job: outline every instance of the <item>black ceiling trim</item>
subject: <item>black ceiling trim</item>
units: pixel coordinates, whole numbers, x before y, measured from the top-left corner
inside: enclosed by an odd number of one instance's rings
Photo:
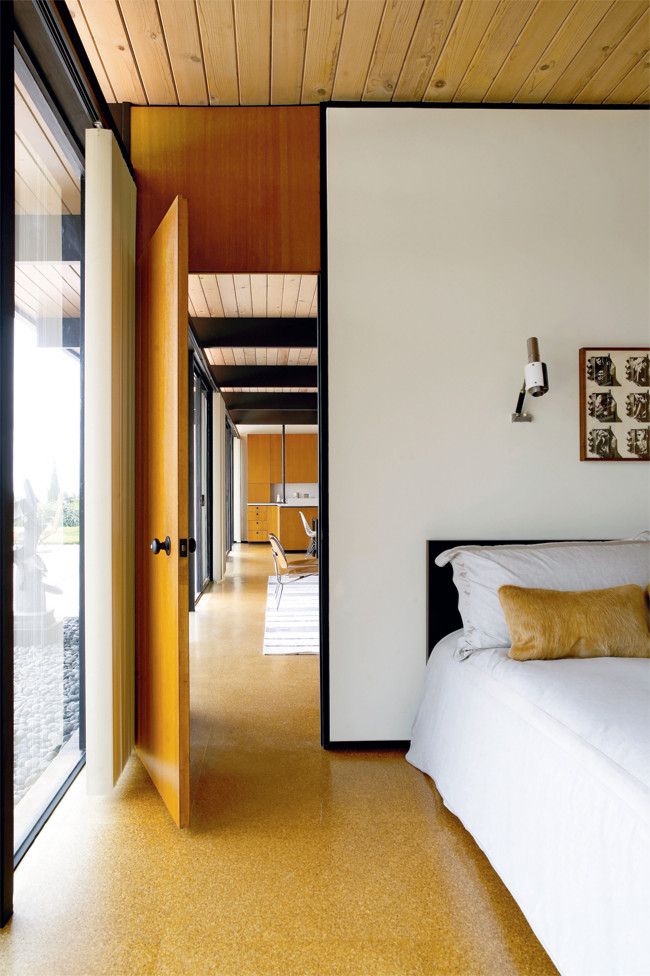
[[[261,365],[239,366],[217,366],[211,365],[210,370],[211,374],[218,387],[317,387],[317,370],[315,366],[267,366]]]
[[[270,409],[234,409],[230,412],[233,419],[237,424],[244,425],[317,425],[317,411],[307,410],[289,411],[275,410]]]
[[[287,413],[302,411],[317,411],[317,393],[291,393],[286,394],[276,393],[240,393],[222,392],[222,396],[229,411],[238,410],[265,410],[270,409]]]
[[[204,347],[278,347],[317,348],[317,323],[315,318],[215,318],[193,317],[191,322],[200,345]]]

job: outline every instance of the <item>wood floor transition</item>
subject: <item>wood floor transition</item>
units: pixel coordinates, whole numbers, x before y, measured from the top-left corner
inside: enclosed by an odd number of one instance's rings
[[[318,658],[261,656],[266,580],[273,567],[266,546],[235,546],[225,583],[211,586],[191,621],[192,801],[190,829],[176,829],[138,760],[132,757],[113,798],[87,798],[82,773],[16,872],[15,917],[0,935],[0,972],[9,976],[121,976],[183,974],[221,976],[409,976],[449,974],[456,976],[545,976],[556,972],[509,894],[460,823],[446,811],[431,782],[406,763],[401,753],[327,753],[319,747]]]

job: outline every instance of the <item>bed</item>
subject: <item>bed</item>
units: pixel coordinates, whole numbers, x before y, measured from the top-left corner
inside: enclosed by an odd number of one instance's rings
[[[506,647],[483,650],[460,661],[457,653],[460,619],[451,573],[432,566],[437,553],[455,543],[429,543],[429,639],[433,648],[427,668],[425,688],[407,760],[433,778],[445,804],[471,833],[513,895],[543,946],[563,976],[648,976],[650,970],[650,660],[605,658],[518,662],[508,659]]]

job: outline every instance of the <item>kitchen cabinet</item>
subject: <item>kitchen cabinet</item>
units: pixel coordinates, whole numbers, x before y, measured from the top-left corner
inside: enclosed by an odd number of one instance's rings
[[[248,504],[247,508],[248,532],[248,542],[268,542],[268,536],[270,532],[276,535],[287,552],[302,552],[307,550],[309,543],[309,539],[306,535],[299,512],[303,512],[310,527],[313,519],[318,517],[318,506],[303,506],[299,507],[279,505]]]
[[[278,536],[278,507],[273,505],[256,505],[248,504],[248,542],[268,542],[268,536],[270,532]]]
[[[267,502],[275,500],[271,493],[271,484],[281,485],[283,480],[282,463],[282,436],[278,434],[250,434],[247,439],[248,461],[248,494],[247,499],[249,503]],[[318,438],[316,434],[286,434],[285,439],[285,482],[291,484],[314,484],[318,482]]]
[[[271,480],[270,476],[271,464],[271,435],[265,434],[249,435],[247,439],[248,459],[248,484],[269,484]]]
[[[311,527],[312,519],[318,516],[318,507],[279,507],[279,537],[285,551],[306,551],[309,544],[309,539],[306,534],[300,518],[300,510],[304,513],[307,522]]]
[[[270,484],[268,481],[264,483],[254,482],[248,482],[248,503],[263,502],[267,502],[271,501],[270,492]]]
[[[308,483],[312,484],[318,482],[318,434],[287,434],[285,438],[285,477],[286,483]]]
[[[281,484],[283,479],[282,466],[282,434],[272,434],[270,437],[270,482],[273,484]]]

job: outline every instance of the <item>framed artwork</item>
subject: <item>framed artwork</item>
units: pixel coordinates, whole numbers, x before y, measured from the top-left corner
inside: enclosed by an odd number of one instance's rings
[[[650,348],[612,347],[582,347],[579,352],[580,384],[580,461],[650,461]]]

